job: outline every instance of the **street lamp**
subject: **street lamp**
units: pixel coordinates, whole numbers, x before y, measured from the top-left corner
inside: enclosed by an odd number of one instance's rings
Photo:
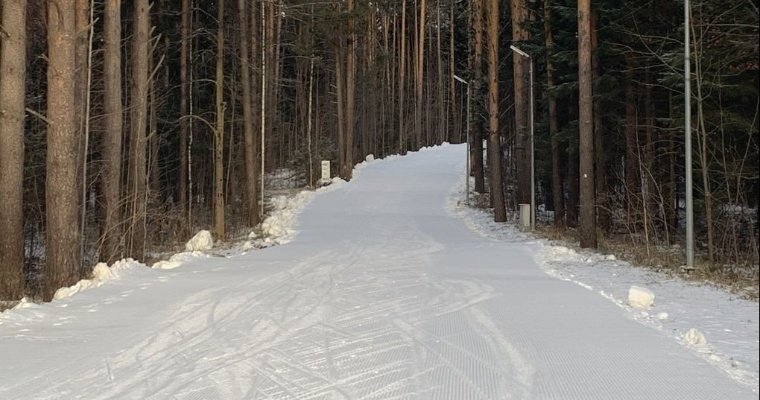
[[[456,75],[452,76],[458,81],[467,86],[467,98],[466,137],[466,145],[467,149],[466,160],[466,173],[465,177],[466,185],[466,200],[465,204],[468,205],[470,204],[469,196],[470,197],[469,183],[470,177],[470,137],[469,133],[470,123],[470,87],[467,81]]]
[[[530,215],[530,222],[531,230],[535,229],[535,211],[536,207],[535,200],[535,168],[534,145],[534,96],[533,73],[533,59],[530,55],[511,44],[510,47],[515,53],[527,58],[530,62],[529,80],[530,90],[530,169],[531,181],[530,190],[531,194]]]
[[[688,269],[694,269],[693,230],[693,209],[692,186],[692,161],[691,136],[690,71],[690,41],[689,36],[690,32],[690,11],[689,0],[685,0],[684,5],[684,36],[685,40],[684,51],[684,57],[685,115],[684,125],[685,143],[685,189],[686,223],[686,265]]]

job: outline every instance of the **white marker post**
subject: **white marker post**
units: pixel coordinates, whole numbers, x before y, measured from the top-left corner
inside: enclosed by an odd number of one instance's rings
[[[321,163],[321,182],[323,185],[328,183],[331,179],[330,168],[330,161],[328,160],[322,160]]]

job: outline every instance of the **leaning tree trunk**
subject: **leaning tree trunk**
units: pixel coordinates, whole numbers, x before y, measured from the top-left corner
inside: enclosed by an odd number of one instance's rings
[[[593,119],[593,105],[592,92],[593,78],[591,66],[590,0],[578,0],[578,11],[579,49],[578,53],[579,61],[579,155],[580,161],[579,165],[580,185],[580,248],[596,248],[597,242],[595,214],[594,176]]]
[[[2,53],[0,53],[0,94],[3,100],[0,104],[0,195],[2,202],[0,209],[0,219],[3,223],[0,233],[0,300],[17,300],[23,296],[24,284],[23,267],[24,259],[23,182],[24,156],[24,121],[26,62],[26,0],[10,0],[3,3],[0,24],[3,28]]]
[[[75,0],[49,0],[47,14],[48,44],[47,99],[48,116],[47,145],[46,208],[47,213],[46,242],[46,263],[44,296],[46,300],[52,299],[54,292],[60,287],[72,285],[79,279],[80,256],[79,207],[78,164],[80,145],[78,131],[76,105],[72,100],[76,98],[75,27]]]

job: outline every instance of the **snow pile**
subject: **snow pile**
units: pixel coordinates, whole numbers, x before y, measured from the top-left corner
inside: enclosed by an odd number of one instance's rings
[[[281,244],[289,242],[295,234],[294,228],[296,216],[305,206],[313,198],[314,192],[306,191],[302,191],[292,197],[284,196],[278,196],[270,199],[275,211],[261,223],[262,233],[266,236],[265,241],[270,241],[276,244]]]
[[[654,305],[655,294],[650,290],[646,288],[637,286],[630,286],[628,293],[628,301],[629,305],[635,308],[644,309],[648,309]]]
[[[703,333],[695,328],[691,328],[684,334],[682,339],[684,343],[688,345],[695,346],[706,345],[707,341]]]
[[[104,281],[109,279],[111,276],[111,271],[106,263],[101,262],[96,265],[93,269],[92,274],[94,280]]]
[[[211,233],[207,230],[201,230],[191,239],[187,242],[185,246],[186,250],[190,252],[197,251],[205,251],[210,250],[213,246],[213,239]]]
[[[270,214],[261,224],[261,231],[263,238],[259,238],[254,231],[248,237],[254,241],[248,241],[243,244],[243,249],[248,249],[254,247],[267,247],[272,245],[288,243],[294,238],[296,233],[295,226],[297,221],[297,217],[314,197],[317,193],[321,193],[333,190],[337,187],[347,182],[337,176],[330,180],[331,184],[317,189],[313,191],[307,190],[302,191],[293,196],[281,196],[273,197],[270,201],[273,209]]]
[[[19,302],[19,303],[11,309],[16,310],[17,310],[29,308],[34,307],[36,304],[30,301],[27,297],[23,297]]]
[[[122,272],[133,268],[137,266],[145,266],[145,265],[130,258],[115,262],[110,268],[104,263],[100,263],[95,266],[92,273],[93,279],[82,279],[72,286],[60,288],[56,291],[53,297],[56,300],[70,297],[78,293],[100,286],[107,281],[120,277]]]
[[[293,196],[277,196],[270,199],[272,210],[269,215],[260,225],[260,234],[252,231],[241,247],[243,251],[255,248],[261,248],[288,243],[294,238],[297,232],[295,228],[297,223],[297,217],[317,194],[334,190],[339,186],[347,182],[338,176],[324,182],[324,186],[313,191],[309,190],[302,191]],[[368,154],[364,161],[354,166],[352,177],[356,178],[361,170],[369,164],[376,161],[374,155]],[[392,159],[400,156],[388,156],[385,160]]]
[[[174,269],[179,267],[185,262],[197,258],[209,257],[210,256],[201,251],[194,251],[190,252],[184,252],[175,254],[170,257],[169,260],[158,261],[151,266],[151,268],[156,269],[165,269],[163,270]]]

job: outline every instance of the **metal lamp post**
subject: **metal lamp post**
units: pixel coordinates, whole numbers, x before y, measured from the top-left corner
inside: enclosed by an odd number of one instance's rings
[[[535,166],[534,143],[534,101],[533,68],[533,59],[530,55],[511,44],[510,47],[515,53],[527,58],[530,62],[529,78],[530,94],[530,167],[531,183],[530,187],[531,195],[530,206],[531,230],[535,229],[535,217],[536,213],[535,192]]]
[[[466,185],[466,205],[470,205],[469,175],[470,177],[470,137],[469,133],[470,123],[470,87],[467,81],[456,75],[452,75],[456,80],[463,84],[467,87],[467,91],[466,132],[466,145],[467,149],[466,156],[466,173],[465,177]]]
[[[684,5],[684,36],[685,40],[684,51],[684,55],[685,117],[684,123],[685,145],[685,183],[686,229],[686,265],[688,269],[694,269],[693,228],[693,209],[692,186],[692,160],[691,137],[690,70],[690,11],[689,0],[685,0]]]

